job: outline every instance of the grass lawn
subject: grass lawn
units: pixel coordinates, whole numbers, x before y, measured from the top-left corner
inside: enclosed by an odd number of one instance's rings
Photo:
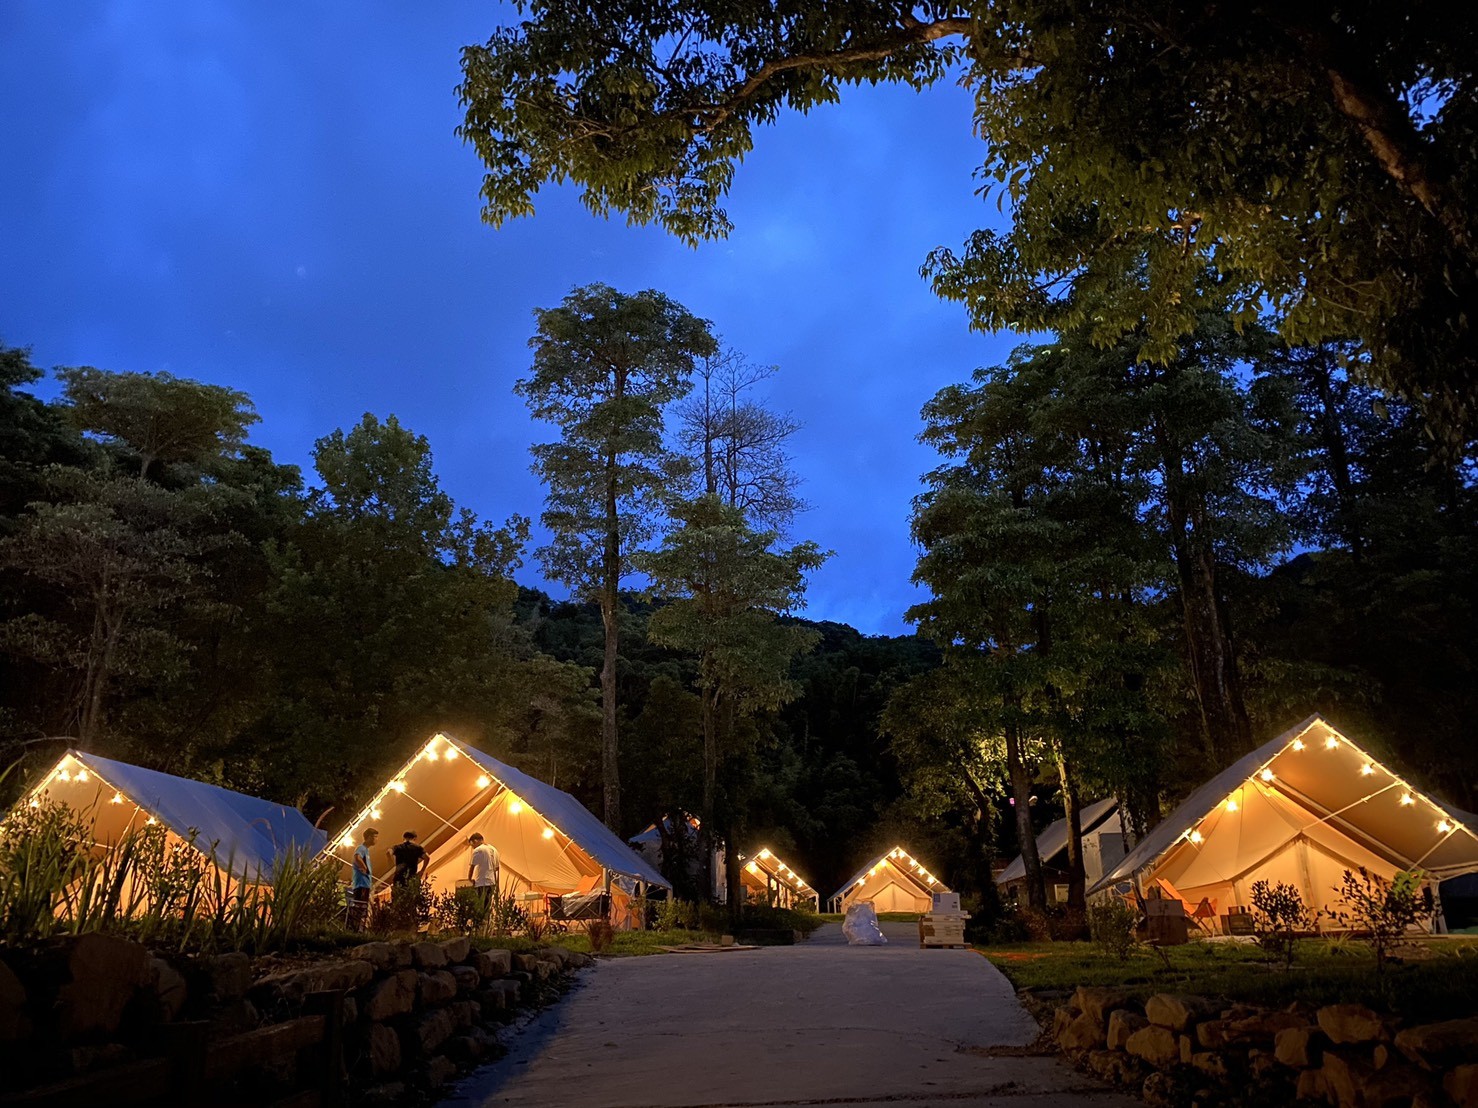
[[[885,912],[877,914],[879,921],[915,923],[920,919],[920,913],[898,912]],[[840,913],[823,913],[820,917],[823,921],[840,923],[845,919],[844,915]]]
[[[719,936],[683,929],[666,931],[653,930],[643,931],[616,931],[612,945],[605,953],[610,956],[640,956],[664,953],[662,946],[680,946],[693,943],[717,942]],[[583,932],[572,932],[564,935],[550,936],[547,942],[552,945],[559,945],[581,953],[593,953],[588,936]]]
[[[1269,961],[1258,947],[1248,944],[1196,942],[1166,949],[1169,966],[1155,953],[1140,947],[1122,961],[1088,943],[1039,943],[976,947],[1010,979],[1039,1017],[1079,985],[1120,987],[1141,999],[1155,992],[1184,992],[1279,1008],[1294,1002],[1316,1005],[1356,1001],[1414,1022],[1478,1015],[1478,942],[1460,938],[1414,944],[1397,953],[1401,963],[1388,966],[1384,977],[1377,976],[1373,955],[1361,944],[1310,940],[1300,941],[1291,970]]]

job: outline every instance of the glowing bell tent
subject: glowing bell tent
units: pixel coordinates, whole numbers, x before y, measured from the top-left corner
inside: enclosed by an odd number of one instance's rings
[[[1194,792],[1088,891],[1093,894],[1138,877],[1142,887],[1157,881],[1179,895],[1191,911],[1205,899],[1219,918],[1233,905],[1251,909],[1251,884],[1260,880],[1292,884],[1311,908],[1327,908],[1336,904],[1344,872],[1362,868],[1388,880],[1399,871],[1420,870],[1436,882],[1478,869],[1478,819],[1427,796],[1383,766],[1317,714],[1237,761]]]
[[[542,900],[544,895],[599,893],[611,887],[618,909],[629,895],[642,893],[644,886],[671,887],[665,878],[572,796],[442,733],[427,741],[334,840],[327,851],[348,867],[365,827],[375,826],[381,833],[371,859],[378,888],[387,885],[392,871],[387,851],[411,829],[431,857],[425,881],[433,891],[446,894],[467,880],[470,855],[469,836],[477,831],[498,851],[502,891],[523,900]]]
[[[1126,838],[1119,814],[1117,800],[1111,797],[1084,806],[1079,817],[1086,882],[1091,886],[1124,857]],[[1036,843],[1049,892],[1060,892],[1059,900],[1066,900],[1066,886],[1060,884],[1067,881],[1067,847],[1069,834],[1068,821],[1064,818],[1050,824],[1037,835]],[[1019,855],[994,878],[999,888],[1008,889],[1025,884],[1025,860]]]
[[[899,845],[866,863],[830,900],[831,910],[845,912],[854,902],[871,902],[877,912],[909,912],[928,913],[932,907],[932,894],[942,892],[950,892],[949,888],[916,859]]]
[[[752,857],[744,861],[741,871],[741,883],[748,897],[762,904],[786,908],[804,905],[815,906],[819,896],[813,888],[771,850],[763,848]]]
[[[278,860],[291,851],[316,856],[325,846],[326,836],[294,808],[223,788],[83,752],[69,750],[20,802],[37,808],[45,799],[67,806],[91,824],[95,845],[105,850],[115,847],[129,831],[161,825],[171,840],[190,844],[220,869],[250,884],[269,884]]]

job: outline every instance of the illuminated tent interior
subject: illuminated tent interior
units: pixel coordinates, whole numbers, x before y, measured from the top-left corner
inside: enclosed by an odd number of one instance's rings
[[[327,838],[296,809],[220,787],[81,752],[69,750],[21,802],[37,807],[44,798],[65,805],[92,822],[95,843],[104,848],[114,847],[130,830],[161,825],[173,840],[191,844],[221,869],[254,884],[269,883],[277,860],[290,850],[318,854]]]
[[[744,862],[741,872],[741,881],[747,896],[758,903],[788,908],[801,904],[814,904],[819,900],[816,891],[790,867],[768,848],[763,848]]]
[[[1124,856],[1125,837],[1116,799],[1111,797],[1085,806],[1080,813],[1080,829],[1082,838],[1085,878],[1090,885],[1098,880]],[[1050,894],[1056,883],[1067,881],[1067,847],[1069,834],[1068,821],[1065,817],[1048,825],[1035,839]],[[1019,855],[994,878],[998,885],[1005,889],[1025,881],[1026,872],[1024,858]]]
[[[877,912],[929,912],[932,907],[932,894],[951,890],[900,845],[866,863],[831,899],[832,910],[844,912],[855,902],[871,902]]]
[[[607,875],[616,880],[612,901],[622,903],[642,886],[671,887],[664,877],[570,795],[476,749],[439,733],[426,742],[331,844],[330,852],[348,867],[365,827],[374,826],[381,832],[372,860],[377,887],[386,885],[393,870],[387,850],[400,842],[405,831],[414,830],[431,858],[426,880],[433,892],[446,893],[467,882],[470,856],[469,836],[478,831],[499,854],[501,889],[532,906],[542,904],[546,895],[605,892]]]
[[[1436,882],[1478,869],[1477,819],[1425,795],[1379,763],[1320,716],[1313,716],[1236,762],[1192,794],[1089,891],[1096,892],[1139,875],[1142,885],[1161,881],[1193,910],[1205,899],[1217,918],[1234,906],[1251,909],[1250,886],[1260,880],[1292,884],[1311,908],[1327,908],[1336,904],[1344,871],[1363,868],[1387,880],[1399,871],[1420,870]]]

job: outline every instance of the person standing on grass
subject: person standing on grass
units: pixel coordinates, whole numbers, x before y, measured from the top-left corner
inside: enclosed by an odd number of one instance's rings
[[[499,856],[495,848],[485,842],[481,833],[475,833],[467,840],[472,848],[469,867],[469,880],[474,888],[479,890],[485,908],[490,906],[495,890],[499,886],[500,866]]]
[[[373,875],[371,852],[378,838],[378,829],[371,827],[364,830],[361,844],[354,852],[351,891],[352,900],[349,924],[352,930],[364,930],[367,923],[370,896],[373,885]]]

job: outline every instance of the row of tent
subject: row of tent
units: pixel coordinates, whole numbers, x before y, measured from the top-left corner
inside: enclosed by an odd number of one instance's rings
[[[627,845],[570,794],[440,733],[424,744],[331,841],[296,809],[213,786],[77,751],[66,753],[21,802],[38,806],[45,797],[92,815],[96,843],[118,842],[131,828],[159,824],[174,840],[192,843],[239,880],[265,882],[288,851],[331,856],[347,868],[364,829],[376,825],[384,836],[376,870],[388,869],[383,850],[413,828],[430,857],[428,881],[437,893],[454,890],[467,872],[467,836],[479,831],[499,852],[505,890],[526,899],[610,891],[617,920],[631,897],[671,885],[658,869],[661,836],[653,826]],[[1292,884],[1312,908],[1332,907],[1345,871],[1362,869],[1387,879],[1402,870],[1420,870],[1435,883],[1478,871],[1478,818],[1422,793],[1316,714],[1230,766],[1197,790],[1133,846],[1113,799],[1085,806],[1079,819],[1091,894],[1155,886],[1216,918],[1250,903],[1251,884],[1261,880]],[[865,900],[881,911],[928,912],[934,894],[950,891],[941,878],[900,845],[865,864],[827,901],[838,912]],[[818,892],[775,852],[765,847],[742,861],[741,884],[751,899],[786,907],[819,902]],[[1067,850],[1067,822],[1057,821],[1038,836],[1038,853],[1050,873]],[[1025,880],[1024,862],[1018,858],[996,878],[1007,889]]]
[[[1390,881],[1398,872],[1420,872],[1431,890],[1433,909],[1424,926],[1441,928],[1439,886],[1478,871],[1478,817],[1423,793],[1316,714],[1233,763],[1199,788],[1132,846],[1116,802],[1110,798],[1084,807],[1079,818],[1089,895],[1150,890],[1181,900],[1216,930],[1227,915],[1250,909],[1252,886],[1260,881],[1293,885],[1308,906],[1327,913],[1338,904],[1344,873],[1364,871]],[[1066,880],[1067,822],[1060,819],[1037,836],[1038,854],[1047,873]],[[1019,856],[996,877],[1007,890],[1025,882],[1025,863]]]
[[[670,885],[661,874],[570,795],[468,745],[439,734],[427,741],[332,841],[296,809],[216,786],[73,750],[64,755],[20,802],[36,808],[49,799],[86,816],[99,849],[118,843],[132,830],[158,825],[173,843],[189,843],[236,879],[252,884],[269,884],[281,859],[292,853],[336,858],[347,870],[365,829],[374,826],[384,835],[371,859],[379,883],[389,879],[387,848],[406,830],[415,829],[430,858],[427,880],[434,892],[447,893],[461,884],[468,867],[467,837],[479,831],[499,852],[504,890],[521,899],[609,892],[617,920],[630,897]]]

